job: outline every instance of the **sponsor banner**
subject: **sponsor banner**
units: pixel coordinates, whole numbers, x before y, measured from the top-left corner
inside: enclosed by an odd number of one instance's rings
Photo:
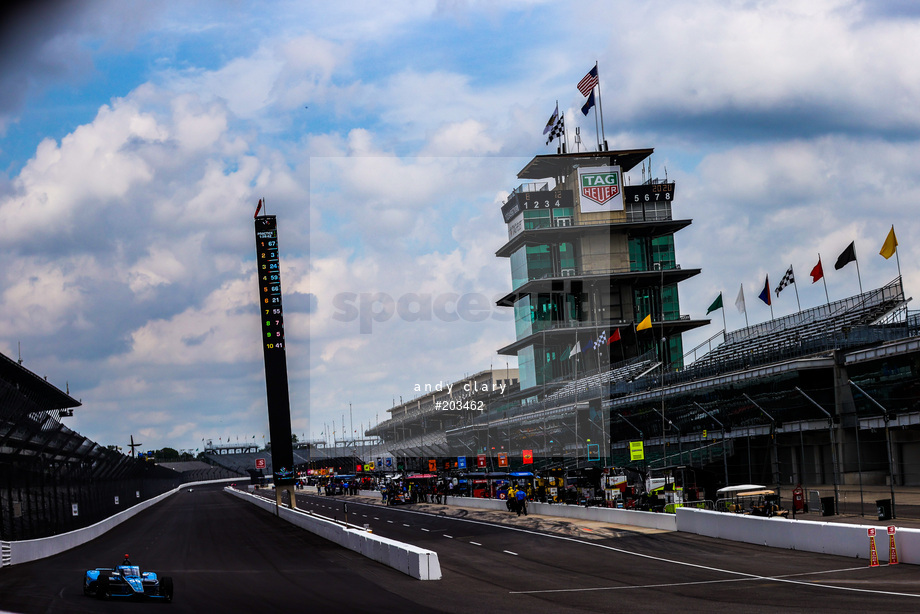
[[[618,211],[624,210],[622,183],[622,174],[619,166],[604,166],[602,167],[579,167],[578,172],[578,186],[580,209],[582,213]]]
[[[629,444],[630,456],[630,460],[633,461],[644,460],[644,445],[642,441],[630,441]]]

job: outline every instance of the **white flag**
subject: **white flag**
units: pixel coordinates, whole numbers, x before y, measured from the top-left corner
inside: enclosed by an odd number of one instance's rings
[[[740,313],[746,313],[746,309],[744,296],[743,291],[743,284],[742,284],[735,302],[735,305],[739,312]]]
[[[569,358],[572,358],[578,355],[581,351],[580,341],[576,341],[576,343],[571,352]]]

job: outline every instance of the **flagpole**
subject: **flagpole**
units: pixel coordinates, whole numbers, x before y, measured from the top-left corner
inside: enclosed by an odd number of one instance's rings
[[[602,109],[601,92],[599,82],[599,69],[598,72],[598,81],[597,85],[598,93],[598,107],[600,111],[600,124],[602,141],[604,145],[604,149],[601,151],[606,150],[606,138],[604,133],[603,116]],[[598,64],[596,60],[595,68],[597,68]]]
[[[858,259],[854,262],[856,262],[857,273],[860,291],[860,294],[864,293],[863,292],[863,288],[861,282],[861,277],[858,263]]]
[[[745,321],[746,323],[746,328],[749,327],[749,322],[748,315],[746,309],[746,305],[744,300],[743,289],[743,284],[742,282],[740,289],[740,294],[742,298],[742,304],[744,308]]]
[[[795,277],[792,265],[790,265],[790,271],[793,271],[793,276],[792,274],[793,281],[792,283],[795,287],[795,292],[796,294],[798,311],[801,311],[801,307],[799,299],[799,296],[797,288],[797,283],[795,283]]]
[[[723,305],[722,309],[723,315],[723,340],[724,342],[726,338],[727,328],[725,312],[724,304],[724,300],[722,301]],[[720,292],[720,298],[722,298],[722,292]]]
[[[601,152],[600,134],[600,130],[601,130],[598,126],[598,105],[595,105],[595,114],[596,132],[597,150]]]
[[[823,264],[822,267],[822,279],[826,295],[826,300],[828,307],[830,306],[828,290],[827,291],[826,277],[823,272]],[[821,263],[821,257],[820,253],[818,253],[819,259],[819,263]],[[829,316],[829,311],[828,314]]]
[[[899,281],[901,285],[902,295],[904,294],[903,279],[901,272],[900,262],[899,255],[899,251],[897,250],[896,239],[894,248],[896,259],[898,274]],[[909,322],[908,313],[905,305],[905,326],[908,330],[909,335]],[[891,232],[894,235],[894,227],[892,223]]]
[[[564,113],[560,116],[562,119],[562,129],[563,149],[562,154],[567,153],[568,145],[567,137],[568,135],[567,130],[564,123]]]
[[[895,240],[894,253],[895,253],[898,272],[899,279],[901,280],[902,288],[903,293],[903,279],[902,277],[899,256],[899,252],[897,249],[896,238]],[[894,234],[894,229],[893,224],[891,228],[891,233]]]

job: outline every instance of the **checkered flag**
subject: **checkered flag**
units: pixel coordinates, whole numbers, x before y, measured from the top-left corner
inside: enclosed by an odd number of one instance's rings
[[[551,142],[557,137],[561,137],[564,133],[564,114],[562,114],[556,123],[550,131],[548,139],[546,143],[547,145]]]
[[[795,283],[793,272],[793,268],[791,264],[784,276],[776,287],[775,292],[776,296],[778,297],[781,291],[787,286]]]
[[[593,345],[593,349],[597,350],[601,347],[606,345],[607,339],[606,331],[603,331]]]

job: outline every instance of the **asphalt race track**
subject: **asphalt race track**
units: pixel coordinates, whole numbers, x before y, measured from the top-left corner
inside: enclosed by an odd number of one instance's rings
[[[580,526],[543,517],[516,517],[499,512],[476,514],[444,506],[424,505],[385,508],[368,500],[348,499],[349,522],[370,525],[374,532],[438,551],[443,574],[442,581],[419,581],[330,544],[216,488],[198,488],[181,492],[86,545],[47,559],[0,570],[0,608],[14,612],[232,612],[469,612],[708,612],[845,611],[902,612],[920,610],[920,566],[902,565],[869,568],[866,561],[765,548],[676,533],[638,532],[621,527]],[[128,552],[135,564],[174,577],[176,597],[172,604],[99,601],[82,595],[82,575],[85,568],[115,565]],[[343,519],[343,499],[298,495],[298,507]]]

